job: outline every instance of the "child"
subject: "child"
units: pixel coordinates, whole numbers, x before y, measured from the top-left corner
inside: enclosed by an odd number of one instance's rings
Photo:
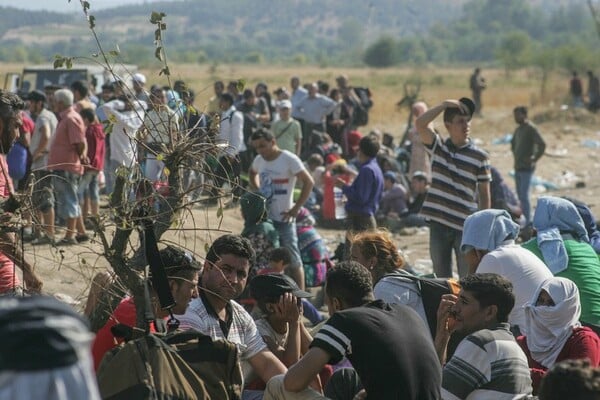
[[[258,271],[258,276],[275,274],[284,275],[285,270],[291,262],[291,252],[286,248],[281,248],[281,247],[272,250],[269,256],[269,268],[264,268]],[[302,297],[302,305],[304,309],[304,316],[314,325],[315,325],[323,320],[323,316],[318,311],[313,304]],[[250,281],[250,287],[251,285],[255,278]]]

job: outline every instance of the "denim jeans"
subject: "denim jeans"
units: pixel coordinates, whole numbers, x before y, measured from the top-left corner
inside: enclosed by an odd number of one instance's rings
[[[86,196],[89,197],[91,202],[95,203],[99,203],[99,194],[98,175],[98,171],[91,170],[93,171],[86,171],[82,177],[79,183],[78,192],[78,197],[80,202],[82,202]]]
[[[53,185],[56,196],[56,214],[62,218],[69,219],[79,217],[81,212],[77,194],[80,175],[68,171],[56,170],[52,172],[53,176]]]
[[[283,247],[288,248],[292,254],[292,260],[290,264],[290,268],[302,268],[302,263],[299,249],[298,244],[298,240],[296,226],[295,222],[287,223],[288,222],[273,221],[274,227],[278,231],[280,238],[280,246]]]
[[[433,264],[434,271],[438,277],[452,277],[452,255],[453,249],[456,256],[459,277],[464,277],[468,272],[468,267],[464,255],[460,252],[460,247],[462,239],[462,232],[437,222],[432,221],[430,224],[430,253]]]
[[[528,225],[531,221],[531,216],[530,193],[531,183],[534,171],[515,171],[515,180],[517,195],[521,205],[521,209]]]

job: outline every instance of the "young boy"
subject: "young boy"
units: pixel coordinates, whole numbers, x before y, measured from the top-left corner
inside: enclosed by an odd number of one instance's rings
[[[269,267],[258,271],[258,276],[269,274],[270,275],[276,274],[283,275],[287,278],[284,272],[289,266],[292,260],[292,253],[286,248],[281,247],[272,250],[269,256]],[[313,304],[303,298],[302,299],[302,305],[304,309],[304,316],[314,325],[315,325],[323,320],[323,316],[318,311]],[[252,283],[256,277],[250,282]],[[306,297],[312,297],[311,295]]]

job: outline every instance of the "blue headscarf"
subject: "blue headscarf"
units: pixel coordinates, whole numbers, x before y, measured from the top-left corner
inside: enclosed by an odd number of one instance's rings
[[[573,203],[563,198],[547,196],[539,197],[533,219],[533,225],[537,232],[537,243],[544,260],[551,272],[555,275],[563,271],[567,268],[569,259],[564,244],[562,234],[569,234],[579,241],[590,242],[582,219]]]
[[[467,217],[464,223],[461,246],[461,251],[465,253],[472,249],[484,250],[491,251],[505,244],[510,243],[519,236],[519,225],[514,222],[507,211],[498,209],[487,209],[476,212],[468,217]]]

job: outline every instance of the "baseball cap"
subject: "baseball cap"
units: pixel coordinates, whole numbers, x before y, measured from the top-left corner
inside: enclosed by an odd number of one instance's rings
[[[284,109],[285,108],[290,109],[292,108],[292,104],[290,100],[283,100],[278,103],[280,109]]]
[[[169,245],[160,251],[160,257],[168,276],[172,276],[173,274],[182,270],[192,269],[200,271],[201,267],[200,263],[192,256],[192,254],[179,248]]]
[[[25,96],[25,100],[36,101],[41,101],[45,102],[47,98],[44,92],[43,92],[39,90],[34,90],[29,93]]]
[[[135,73],[132,78],[134,82],[135,81],[138,82],[142,84],[145,84],[146,82],[146,78],[143,74],[139,73]]]
[[[395,183],[397,181],[397,177],[395,173],[392,171],[388,171],[383,174],[384,178],[390,179],[391,181]]]
[[[290,293],[299,298],[308,298],[313,296],[309,293],[300,289],[294,280],[288,276],[283,274],[269,273],[271,274],[257,275],[250,282],[250,292],[252,297],[256,299],[262,298],[273,299],[277,299],[283,294]]]

